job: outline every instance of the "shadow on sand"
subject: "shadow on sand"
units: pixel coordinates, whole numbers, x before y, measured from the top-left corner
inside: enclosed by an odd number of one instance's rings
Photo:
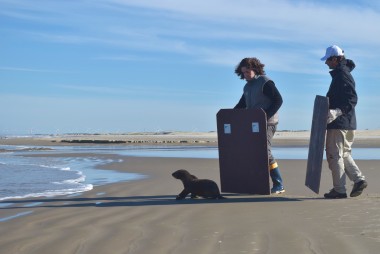
[[[0,204],[5,203],[12,204],[9,206],[1,207],[0,210],[20,208],[31,208],[48,207],[52,208],[67,207],[97,207],[101,208],[108,207],[117,207],[148,206],[182,205],[218,204],[233,203],[282,202],[293,202],[311,199],[319,199],[317,198],[293,198],[284,196],[254,195],[250,196],[237,194],[222,194],[226,199],[207,199],[199,198],[195,199],[187,198],[183,200],[175,200],[175,195],[138,196],[122,197],[107,197],[85,198],[78,197],[72,198],[37,199],[9,200],[0,202]]]

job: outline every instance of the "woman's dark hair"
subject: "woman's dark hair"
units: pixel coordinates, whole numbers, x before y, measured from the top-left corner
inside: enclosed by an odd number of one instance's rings
[[[241,70],[242,67],[245,67],[251,69],[258,75],[265,75],[264,67],[265,65],[260,62],[260,60],[254,57],[255,58],[245,58],[242,60],[241,61],[235,69],[235,73],[242,79],[244,79],[244,75]]]

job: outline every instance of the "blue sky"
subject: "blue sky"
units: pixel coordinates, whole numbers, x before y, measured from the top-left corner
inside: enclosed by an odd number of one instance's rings
[[[352,73],[356,81],[359,102],[357,107],[358,129],[380,129],[380,122],[377,117],[377,111],[380,107],[378,57],[380,50],[380,4],[375,1],[310,1],[196,0],[189,1],[169,0],[152,1],[144,0],[0,0],[0,134],[100,132],[169,131],[216,131],[216,114],[219,109],[233,107],[240,98],[244,84],[234,73],[235,67],[243,57],[258,57],[266,66],[265,71],[275,82],[284,99],[280,114],[279,130],[310,130],[314,99],[316,95],[326,95],[331,79],[328,68],[320,59],[329,45],[335,44],[345,49],[346,57],[355,61],[357,67]]]

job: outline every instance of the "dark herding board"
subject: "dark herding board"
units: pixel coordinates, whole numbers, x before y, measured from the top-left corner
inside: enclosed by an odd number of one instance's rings
[[[248,194],[261,194],[266,195],[270,194],[268,162],[266,116],[265,112],[261,109],[221,109],[217,114],[217,125],[221,187],[221,192]]]
[[[307,164],[307,171],[306,176],[305,185],[313,191],[318,194],[319,192],[321,175],[324,149],[326,132],[328,109],[329,111],[329,102],[328,97],[321,96],[317,95],[314,102],[314,106],[312,122],[310,138],[309,145],[309,150]]]

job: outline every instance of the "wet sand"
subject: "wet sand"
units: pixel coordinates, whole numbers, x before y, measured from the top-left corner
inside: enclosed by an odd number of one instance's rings
[[[200,178],[212,179],[220,185],[218,159],[212,159],[128,157],[117,155],[76,154],[75,156],[97,156],[114,159],[114,163],[100,166],[101,168],[143,174],[149,176],[141,180],[99,186],[79,196],[68,196],[49,198],[24,199],[0,202],[0,253],[24,254],[59,253],[135,253],[139,254],[162,253],[188,254],[199,253],[327,253],[377,253],[380,245],[380,184],[380,160],[364,160],[356,161],[369,182],[369,186],[360,197],[338,200],[325,200],[322,193],[328,192],[332,184],[331,175],[325,161],[323,165],[320,193],[316,194],[304,186],[307,160],[278,160],[287,193],[279,195],[247,195],[223,193],[227,199],[217,200],[195,199],[175,200],[175,196],[182,190],[182,183],[171,176],[172,171],[183,168]],[[49,156],[65,156],[49,151]],[[347,182],[348,194],[351,190],[352,183]],[[287,146],[297,145],[288,141]],[[31,141],[28,145],[39,145]],[[3,203],[13,203],[9,207]]]

